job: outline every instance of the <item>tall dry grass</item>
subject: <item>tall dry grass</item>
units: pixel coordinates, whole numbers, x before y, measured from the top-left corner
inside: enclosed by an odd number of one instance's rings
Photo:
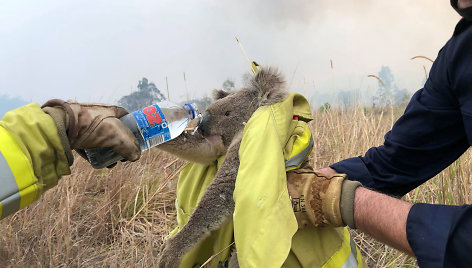
[[[313,152],[311,156],[315,167],[320,168],[349,157],[362,155],[371,147],[381,145],[384,140],[384,135],[393,125],[403,112],[403,108],[395,107],[380,109],[368,109],[361,107],[348,110],[333,110],[326,112],[315,112],[315,119],[311,124],[315,145]],[[470,204],[472,200],[471,168],[472,154],[470,149],[455,162],[442,172],[427,182],[406,195],[403,199],[412,202],[416,202],[455,205]],[[401,253],[394,249],[377,242],[367,235],[350,230],[361,250],[363,255],[370,267],[418,267],[415,259]]]
[[[176,179],[171,177],[184,163],[167,154],[152,149],[136,163],[121,163],[111,170],[93,170],[82,159],[78,159],[72,168],[72,175],[63,178],[57,186],[46,193],[40,201],[0,222],[0,263],[2,267],[151,267],[155,264],[157,252],[165,236],[176,225],[174,203]],[[311,125],[315,143],[311,159],[314,166],[320,168],[348,157],[361,155],[370,147],[380,145],[383,141],[383,136],[391,127],[402,111],[397,108],[381,110],[373,110],[360,107],[348,110],[338,110],[334,109],[324,112],[315,112],[315,119]],[[410,201],[460,205],[471,202],[471,154],[469,150],[461,158],[440,174],[404,197]],[[374,241],[366,235],[352,232],[370,267],[401,267],[416,266],[416,261],[395,250]],[[162,184],[171,179],[167,185]]]
[[[175,213],[174,204],[175,188],[172,183],[162,188],[160,183],[183,164],[181,160],[175,161],[175,157],[156,151],[147,153],[136,163],[120,163],[114,169],[94,170],[88,166],[86,162],[77,156],[76,162],[72,168],[72,175],[62,178],[58,186],[46,193],[39,201],[22,211],[3,220],[0,225],[1,238],[0,247],[0,263],[2,267],[151,267],[155,264],[156,254],[165,236],[174,227]],[[128,224],[144,203],[149,204]],[[152,202],[147,199],[154,195]]]

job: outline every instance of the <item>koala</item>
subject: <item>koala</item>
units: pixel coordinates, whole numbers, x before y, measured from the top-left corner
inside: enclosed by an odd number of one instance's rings
[[[215,90],[213,95],[215,101],[205,110],[197,133],[193,135],[185,133],[175,139],[161,145],[157,148],[173,154],[181,158],[189,161],[207,164],[213,162],[219,157],[226,154],[225,158],[212,182],[208,187],[197,207],[186,225],[175,235],[166,241],[162,248],[157,267],[178,267],[182,257],[212,231],[217,229],[232,217],[235,206],[233,198],[233,193],[239,166],[239,149],[245,124],[259,107],[272,104],[283,100],[287,95],[286,85],[280,74],[274,68],[262,68],[253,78],[245,88],[232,92],[228,92],[221,90]],[[235,253],[230,262],[237,263]]]

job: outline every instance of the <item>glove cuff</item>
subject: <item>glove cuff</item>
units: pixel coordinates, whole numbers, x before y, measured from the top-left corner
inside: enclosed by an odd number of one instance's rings
[[[68,118],[68,120],[64,120],[67,131],[67,136],[70,143],[73,143],[78,134],[78,128],[76,127],[78,120],[78,114],[74,112],[74,111],[71,106],[71,103],[74,104],[77,102],[71,101],[65,102],[65,101],[58,99],[52,99],[48,101],[40,108],[51,107],[62,107],[66,114],[67,114],[66,119]]]
[[[345,224],[354,229],[356,229],[354,221],[354,202],[355,190],[363,184],[357,181],[352,181],[345,179],[342,184],[341,198],[340,203],[340,207],[342,219]]]
[[[345,226],[343,222],[342,215],[340,209],[340,199],[342,191],[342,185],[345,180],[346,176],[345,174],[337,174],[327,178],[328,186],[324,193],[320,191],[320,195],[322,202],[322,210],[324,215],[328,221],[330,226],[337,227]]]
[[[74,159],[67,134],[67,116],[64,110],[60,107],[45,107],[41,109],[47,114],[52,117],[53,120],[57,128],[60,140],[61,143],[68,161],[69,166],[73,165]]]

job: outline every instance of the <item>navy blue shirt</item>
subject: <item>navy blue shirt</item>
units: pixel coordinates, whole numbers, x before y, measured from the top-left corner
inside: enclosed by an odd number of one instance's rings
[[[346,173],[350,179],[359,181],[366,187],[392,195],[401,196],[433,177],[461,156],[472,143],[472,22],[462,19],[457,26],[453,36],[441,50],[431,69],[429,77],[424,87],[414,94],[404,113],[385,136],[384,145],[369,149],[364,156],[347,159],[332,165],[332,168],[341,173]],[[415,204],[410,211],[407,221],[407,237],[421,267],[472,267],[472,206],[450,206],[426,204]]]

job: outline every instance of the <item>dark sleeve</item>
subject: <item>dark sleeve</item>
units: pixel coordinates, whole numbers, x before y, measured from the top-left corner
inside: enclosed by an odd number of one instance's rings
[[[391,131],[386,134],[384,144],[378,147],[370,148],[364,156],[347,159],[330,166],[338,172],[347,174],[349,179],[359,181],[366,187],[392,195],[402,196],[434,176],[448,166],[467,150],[469,146],[464,129],[460,111],[452,99],[447,100],[450,93],[447,89],[442,92],[447,97],[441,96],[440,92],[435,92],[434,81],[430,78],[424,88],[414,94],[404,114],[394,125]]]
[[[350,179],[359,181],[365,186],[391,195],[402,196],[434,176],[448,166],[467,150],[472,139],[470,132],[472,128],[472,76],[462,80],[460,92],[456,88],[457,76],[466,77],[472,69],[472,52],[457,58],[458,46],[453,37],[440,52],[430,71],[430,75],[424,87],[413,95],[404,113],[385,136],[385,140],[383,145],[369,149],[364,156],[354,157],[331,165],[331,167],[340,173],[346,173]],[[459,59],[455,66],[462,66],[451,70],[451,63],[455,59]],[[468,51],[472,48],[470,41]]]
[[[346,172],[351,179],[359,180],[366,186],[391,194],[402,195],[439,172],[462,154],[472,143],[472,23],[463,20],[457,26],[455,35],[441,51],[431,70],[430,77],[424,88],[414,95],[404,114],[385,137],[385,142],[383,146],[371,148],[364,157],[351,158],[332,165],[338,172]],[[472,267],[472,206],[452,206],[425,204],[415,204],[409,212],[406,229],[408,241],[416,256],[420,267]]]
[[[453,215],[452,219],[452,223],[449,234],[446,246],[444,263],[443,267],[472,267],[472,240],[471,242],[472,234],[472,206],[464,206],[457,209]]]
[[[452,206],[425,204],[415,204],[411,209],[407,221],[407,229],[406,227],[408,241],[416,256],[420,267],[472,267],[472,206]]]

